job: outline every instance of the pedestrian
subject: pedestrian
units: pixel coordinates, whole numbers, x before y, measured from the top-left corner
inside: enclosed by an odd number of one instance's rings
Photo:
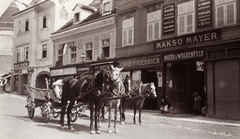
[[[165,98],[162,96],[159,98],[161,99],[160,102],[160,111],[163,113],[173,113],[173,107],[171,103]]]
[[[193,106],[195,114],[197,115],[201,115],[201,101],[202,101],[201,97],[198,92],[195,92],[192,94],[194,98],[194,106]]]

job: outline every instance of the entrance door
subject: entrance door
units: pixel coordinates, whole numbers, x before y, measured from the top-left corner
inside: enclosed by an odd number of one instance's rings
[[[187,84],[186,71],[187,67],[186,64],[180,63],[176,63],[178,64],[174,64],[171,69],[172,69],[172,90],[170,98],[171,98],[170,102],[173,103],[174,107],[174,113],[184,113],[185,111],[186,102],[185,104],[186,92]]]
[[[172,90],[170,96],[170,102],[173,103],[174,107],[174,113],[193,113],[193,107],[194,99],[192,95],[194,92],[198,92],[200,95],[202,99],[202,107],[204,104],[204,71],[197,71],[196,66],[196,61],[185,61],[185,62],[173,64],[171,68],[172,80]]]

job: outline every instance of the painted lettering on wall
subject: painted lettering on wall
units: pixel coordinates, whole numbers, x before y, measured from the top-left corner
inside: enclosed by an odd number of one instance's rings
[[[76,67],[71,67],[73,68],[69,68],[59,69],[51,70],[51,76],[67,75],[72,74],[76,74],[77,72]]]
[[[177,60],[186,59],[197,58],[204,57],[204,52],[203,50],[199,50],[197,51],[193,51],[178,53],[171,54],[165,55],[163,56],[163,60],[166,61],[170,61]]]
[[[139,67],[144,66],[159,65],[160,63],[160,57],[149,57],[151,58],[136,59],[125,60],[123,61],[119,60],[119,61],[121,65],[122,66],[126,68],[127,67]]]
[[[166,4],[163,8],[163,35],[173,33],[175,32],[175,3],[167,5]]]
[[[209,27],[212,26],[212,0],[197,0],[197,28]]]
[[[175,38],[168,39],[154,42],[154,49],[162,49],[167,48],[180,46],[185,45],[194,44],[198,43],[207,42],[215,40],[219,40],[221,39],[220,30],[215,30],[213,31],[209,31],[195,34],[187,35]]]

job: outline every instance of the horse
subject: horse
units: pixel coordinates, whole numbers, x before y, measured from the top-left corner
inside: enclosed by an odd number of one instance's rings
[[[139,124],[142,125],[141,116],[141,112],[144,102],[146,98],[146,97],[155,98],[157,97],[156,92],[156,88],[154,82],[144,83],[143,85],[142,80],[140,83],[138,88],[133,88],[131,85],[131,78],[127,76],[124,82],[125,87],[128,92],[129,90],[130,97],[128,98],[122,99],[122,109],[121,116],[120,121],[121,119],[121,124],[124,124],[125,122],[125,117],[126,105],[130,103],[133,104],[134,108],[134,111],[133,124],[136,124],[136,118],[135,120],[136,112],[137,108],[139,111]]]
[[[90,115],[90,132],[91,134],[100,133],[100,131],[97,124],[97,119],[99,103],[99,99],[103,96],[101,96],[102,88],[103,84],[108,84],[106,85],[113,86],[114,82],[118,77],[120,73],[123,68],[113,67],[111,64],[111,67],[105,68],[107,69],[101,68],[96,69],[93,73],[87,73],[81,76],[80,77],[79,79],[75,78],[64,81],[62,89],[61,110],[61,115],[60,124],[62,129],[64,129],[64,117],[67,104],[67,121],[68,129],[74,130],[70,122],[70,113],[75,101],[82,102],[87,102],[89,103]],[[95,124],[93,128],[93,112],[94,114],[94,122]],[[70,102],[69,105],[68,105],[68,101]]]
[[[108,131],[106,132],[110,133],[114,132],[115,133],[119,133],[119,131],[117,127],[116,128],[117,120],[117,115],[121,100],[122,97],[123,99],[126,95],[125,92],[125,88],[123,82],[121,78],[121,76],[119,76],[117,80],[113,83],[116,84],[112,87],[107,86],[105,87],[109,89],[105,89],[108,90],[108,94],[107,92],[104,98],[103,96],[103,102],[102,100],[101,105],[99,108],[99,111],[103,109],[102,108],[106,105],[107,102],[108,112]],[[112,131],[111,127],[112,111],[113,108],[114,114],[114,128]],[[101,118],[98,118],[98,122],[99,120]],[[102,111],[103,112],[103,116],[104,116],[104,112]],[[104,99],[105,99],[107,100],[104,101]]]

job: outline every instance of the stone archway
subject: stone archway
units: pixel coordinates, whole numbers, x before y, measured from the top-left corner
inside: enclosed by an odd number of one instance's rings
[[[45,78],[50,79],[50,73],[46,71],[42,71],[41,73],[40,71],[36,77],[36,81],[35,85],[36,83],[35,87],[38,88],[45,88],[46,89],[47,88],[46,83],[46,82]]]

